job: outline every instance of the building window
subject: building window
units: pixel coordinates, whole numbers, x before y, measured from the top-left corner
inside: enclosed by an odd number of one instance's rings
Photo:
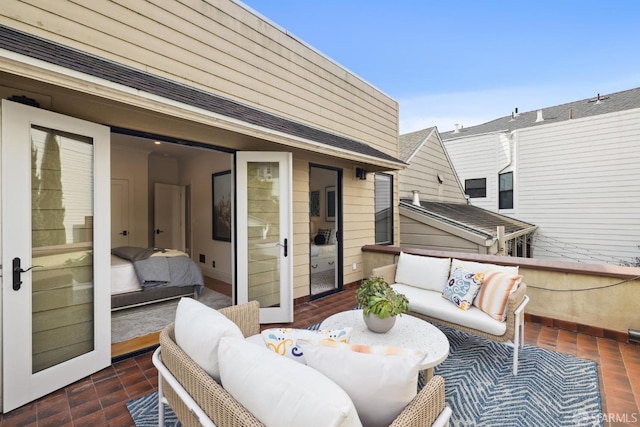
[[[507,172],[499,175],[499,209],[513,209],[513,172]]]
[[[481,178],[477,179],[465,179],[465,194],[471,198],[475,198],[486,197],[486,178]]]
[[[389,245],[393,244],[393,176],[378,172],[375,176],[375,243],[382,245]]]

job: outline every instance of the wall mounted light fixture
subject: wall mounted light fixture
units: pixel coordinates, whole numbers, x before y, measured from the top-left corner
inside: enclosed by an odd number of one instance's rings
[[[363,168],[356,168],[355,171],[356,178],[360,180],[366,180],[367,171]]]

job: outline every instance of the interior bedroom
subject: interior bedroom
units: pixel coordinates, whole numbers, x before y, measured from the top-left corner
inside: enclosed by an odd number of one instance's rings
[[[340,281],[341,275],[338,269],[338,252],[339,248],[336,237],[339,216],[337,210],[340,205],[337,198],[338,178],[338,170],[318,165],[310,165],[310,259],[309,264],[310,270],[310,290],[311,298],[317,298],[340,289]]]
[[[230,220],[231,180],[232,155],[224,152],[165,141],[120,133],[111,133],[111,256],[112,358],[144,348],[157,339],[157,332],[173,320],[180,296],[192,296],[215,309],[231,305],[232,289],[231,261],[232,257]]]

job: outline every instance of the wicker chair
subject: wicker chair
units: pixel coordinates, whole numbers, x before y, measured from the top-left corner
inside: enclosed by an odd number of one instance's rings
[[[210,426],[227,427],[263,426],[263,424],[239,403],[218,383],[214,380],[198,365],[182,351],[175,341],[174,323],[164,328],[160,335],[160,346],[153,355],[153,362],[159,373],[158,391],[159,397],[159,425],[164,426],[164,405],[169,404],[184,427]],[[451,413],[451,409],[445,406],[444,395],[444,378],[435,375],[405,408],[392,424],[393,427],[447,426]],[[259,304],[254,301],[249,303],[221,309],[220,312],[236,323],[246,337],[259,333],[259,324],[258,320]]]

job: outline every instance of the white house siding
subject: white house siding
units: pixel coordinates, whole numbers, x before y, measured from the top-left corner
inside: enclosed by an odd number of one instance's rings
[[[458,175],[463,191],[466,179],[473,179],[486,178],[487,191],[485,198],[471,198],[470,202],[475,206],[496,212],[498,211],[498,172],[504,164],[504,154],[499,134],[488,134],[444,141],[444,145],[455,171]]]
[[[90,2],[63,0],[44,2],[37,0],[3,0],[0,10],[0,24],[5,25],[192,86],[197,87],[305,123],[365,142],[390,155],[397,156],[398,106],[396,102],[313,49],[276,26],[257,16],[238,3],[228,0],[94,0]]]
[[[534,256],[541,258],[558,258],[588,262],[619,264],[640,255],[640,166],[640,109],[519,130],[517,138],[518,152],[517,193],[515,215],[518,219],[539,225],[538,235],[535,241]]]
[[[436,130],[434,130],[425,142],[408,161],[410,166],[400,172],[400,178],[399,189],[401,198],[411,198],[414,190],[419,190],[420,200],[428,200],[441,202],[466,203],[462,189],[441,142]],[[438,173],[443,177],[443,184],[438,183]]]

